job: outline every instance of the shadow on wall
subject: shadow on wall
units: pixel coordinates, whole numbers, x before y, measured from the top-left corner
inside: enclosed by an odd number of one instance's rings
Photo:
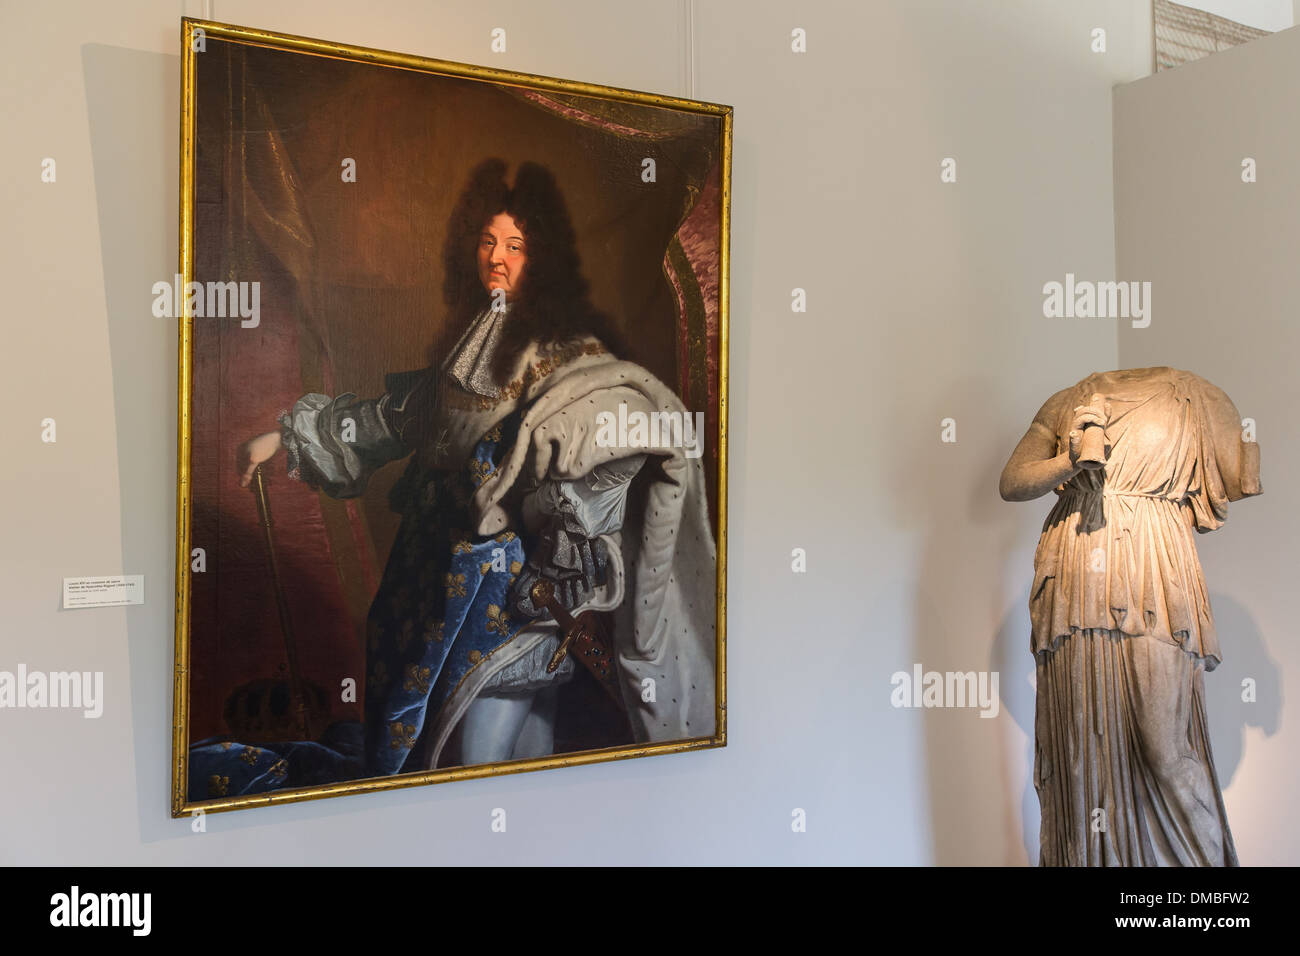
[[[87,43],[82,56],[99,228],[112,377],[116,428],[121,508],[122,569],[144,574],[150,600],[127,613],[129,677],[130,700],[139,839],[144,844],[190,836],[186,822],[170,820],[171,689],[173,681],[177,394],[177,319],[153,316],[153,283],[172,280],[178,261],[179,141],[178,137],[180,57]],[[209,554],[208,572],[219,562]],[[254,815],[251,825],[264,822]]]
[[[997,496],[998,479],[1009,450],[988,439],[994,428],[958,411],[957,444],[940,444],[940,411],[976,408],[973,397],[994,394],[999,385],[995,378],[974,376],[948,382],[940,394],[917,396],[917,407],[937,410],[924,442],[913,441],[914,453],[897,461],[911,477],[935,470],[937,460],[963,480],[953,482],[951,494],[928,497],[917,532],[921,540],[914,619],[913,659],[927,671],[969,671],[982,667],[998,673],[998,707],[1033,709],[1032,689],[1025,686],[1032,666],[1027,633],[999,635],[985,665],[982,661],[992,605],[1004,591],[1002,569],[1015,560],[1020,547],[1018,516]],[[1019,772],[1006,748],[1004,719],[982,717],[979,708],[927,708],[922,712],[930,822],[931,862],[938,865],[1013,865],[1026,863],[1014,841],[998,844],[996,832],[1018,833],[1013,787]],[[1027,626],[1027,613],[1003,621],[1004,633]],[[915,488],[904,500],[917,496]]]
[[[175,470],[159,470],[158,463],[176,460],[176,412],[177,322],[152,316],[152,284],[171,280],[177,264],[179,57],[88,43],[81,49],[99,226],[113,388],[115,414],[121,505],[122,568],[145,575],[151,601],[127,614],[128,656],[140,841],[144,843],[190,834],[189,827],[168,821],[169,780],[162,780],[171,746],[172,622],[175,489]],[[141,367],[162,366],[166,375],[140,374]]]
[[[1278,664],[1270,654],[1254,619],[1245,607],[1228,595],[1211,593],[1210,600],[1224,662],[1205,676],[1207,714],[1216,769],[1221,786],[1226,792],[1244,757],[1246,728],[1257,727],[1270,737],[1280,729],[1282,682]],[[1243,681],[1252,680],[1254,701],[1243,700]]]
[[[1001,672],[1000,688],[1003,708],[1029,740],[1021,755],[1027,769],[1021,794],[1018,827],[1021,837],[1027,864],[1037,865],[1039,853],[1040,806],[1034,784],[1034,730],[1036,703],[1035,664],[1031,650],[1030,627],[1027,606],[1032,567],[1032,552],[1025,568],[1007,568],[1015,579],[1024,581],[1025,600],[1005,616],[990,649],[989,669]]]

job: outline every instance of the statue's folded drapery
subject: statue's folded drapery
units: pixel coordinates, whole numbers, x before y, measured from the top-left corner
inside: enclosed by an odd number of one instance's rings
[[[1221,653],[1193,534],[1222,526],[1229,501],[1259,492],[1259,449],[1240,437],[1241,419],[1225,393],[1192,373],[1160,367],[1089,376],[1061,404],[1057,430],[1058,453],[1068,447],[1072,411],[1098,393],[1110,404],[1105,434],[1109,451],[1104,470],[1080,472],[1056,491],[1060,497],[1046,521],[1036,551],[1030,610],[1037,679],[1035,784],[1042,807],[1041,860],[1044,865],[1236,865],[1236,857],[1209,745],[1202,676],[1220,663]]]

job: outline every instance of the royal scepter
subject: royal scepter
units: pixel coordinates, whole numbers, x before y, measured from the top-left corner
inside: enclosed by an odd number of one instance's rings
[[[293,706],[296,710],[305,740],[313,740],[301,675],[299,670],[296,645],[286,597],[283,590],[273,538],[271,514],[261,464],[255,467],[253,480],[260,522],[263,529],[271,571],[289,672],[290,693]]]

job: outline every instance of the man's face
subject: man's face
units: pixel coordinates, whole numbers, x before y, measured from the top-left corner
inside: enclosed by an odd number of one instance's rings
[[[481,282],[488,291],[504,289],[508,300],[513,299],[520,288],[526,260],[525,245],[522,231],[511,216],[505,213],[498,213],[484,228],[479,238],[477,257],[478,269]]]

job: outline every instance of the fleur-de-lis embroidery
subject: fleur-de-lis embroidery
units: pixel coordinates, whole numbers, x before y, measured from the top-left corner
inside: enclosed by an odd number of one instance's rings
[[[390,607],[394,617],[403,617],[410,608],[411,600],[411,593],[409,587],[403,586],[390,600]]]
[[[261,753],[261,749],[254,747],[248,747],[240,753],[240,759],[251,766],[255,764]]]
[[[476,649],[468,652],[468,660],[472,665],[476,665],[482,658],[482,653]]]
[[[222,741],[220,745],[223,751],[229,751],[233,745],[233,741]]]
[[[470,503],[470,493],[466,484],[462,481],[453,481],[451,484],[451,492],[453,500],[456,504],[463,508]]]
[[[475,487],[481,486],[487,479],[494,470],[494,465],[489,461],[475,458],[470,460],[468,467],[470,473],[470,477]]]
[[[522,563],[518,561],[513,561],[510,566],[510,574],[514,576],[518,575],[522,569]]]
[[[428,622],[425,626],[424,633],[425,643],[438,642],[442,642],[444,635],[444,622],[440,620]]]
[[[420,666],[416,664],[409,664],[406,669],[403,688],[408,691],[416,691],[421,694],[427,694],[429,689],[429,682],[431,675],[431,669],[427,666]]]
[[[480,565],[480,571],[482,575],[487,575],[492,568],[492,562],[488,561],[490,562],[485,562]]]
[[[398,721],[390,724],[390,748],[395,749],[411,750],[414,745],[415,726]]]
[[[208,796],[224,796],[228,793],[229,780],[229,776],[211,775],[208,782]]]
[[[453,554],[467,553],[472,550],[472,545],[467,539],[466,533],[458,529],[452,531],[452,537],[460,539],[455,541],[452,548]]]
[[[516,536],[514,532],[510,531],[504,531],[493,539],[499,543],[507,543],[514,540]]]
[[[435,456],[440,458],[446,454],[449,448],[448,434],[448,430],[445,428],[440,431],[433,448]]]
[[[287,775],[288,768],[285,760],[282,758],[270,767],[268,772],[277,782],[284,779]]]
[[[502,439],[502,424],[499,423],[483,435],[483,441],[498,442]]]
[[[455,574],[448,572],[445,576],[446,593],[448,598],[465,597],[467,593],[465,586],[466,582],[466,578],[463,573]]]
[[[488,633],[496,632],[504,636],[508,636],[510,623],[508,614],[502,611],[500,607],[496,605],[489,605],[487,609],[487,622],[486,626]]]
[[[408,617],[403,623],[395,642],[399,652],[404,651],[414,637],[415,629],[415,622]]]

